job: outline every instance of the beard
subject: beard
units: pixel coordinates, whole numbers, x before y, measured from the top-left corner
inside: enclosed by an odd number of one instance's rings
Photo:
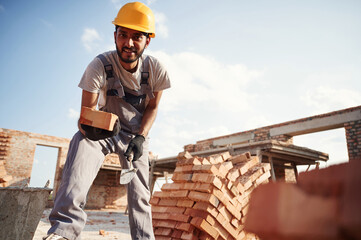
[[[137,61],[142,55],[145,49],[145,45],[142,50],[137,50],[135,47],[129,48],[124,47],[120,50],[116,44],[116,50],[119,57],[121,61],[122,61],[126,63],[132,63]],[[122,54],[123,52],[127,54],[130,50],[132,52],[136,55],[133,57],[128,57],[126,58],[122,56]],[[126,51],[124,50],[128,50],[128,52]]]

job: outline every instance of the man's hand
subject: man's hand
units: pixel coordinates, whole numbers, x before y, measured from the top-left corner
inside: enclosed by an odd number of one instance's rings
[[[127,158],[127,160],[130,155],[131,155],[132,151],[134,155],[133,160],[134,161],[138,160],[141,157],[143,153],[143,144],[145,140],[145,137],[142,135],[137,134],[130,142],[126,151],[124,154]]]

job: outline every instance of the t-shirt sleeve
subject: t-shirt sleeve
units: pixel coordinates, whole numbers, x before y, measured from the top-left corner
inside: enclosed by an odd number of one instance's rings
[[[96,58],[91,62],[90,62],[85,71],[82,77],[78,86],[84,90],[93,93],[99,93],[102,88],[103,88],[104,84],[105,74],[103,66],[100,59]]]
[[[165,89],[170,88],[171,86],[169,75],[164,66],[157,60],[153,58],[155,68],[154,69],[154,74],[153,91],[156,92],[161,91]]]

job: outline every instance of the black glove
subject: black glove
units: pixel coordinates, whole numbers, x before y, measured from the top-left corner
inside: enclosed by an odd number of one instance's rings
[[[89,139],[95,141],[115,136],[118,134],[119,134],[121,127],[118,119],[114,124],[114,126],[113,131],[109,131],[107,130],[94,127],[83,124],[81,124],[81,128],[85,131],[85,136]]]
[[[142,155],[143,153],[143,144],[145,140],[145,137],[137,134],[130,142],[126,151],[124,154],[127,158],[127,160],[130,155],[131,155],[132,151],[134,155],[133,160],[134,161],[138,160]]]

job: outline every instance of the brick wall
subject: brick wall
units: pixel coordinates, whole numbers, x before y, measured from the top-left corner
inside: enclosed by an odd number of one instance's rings
[[[344,124],[346,135],[348,152],[349,160],[361,160],[361,120],[357,120],[359,121],[355,121],[349,122]]]
[[[24,186],[30,182],[31,175],[36,146],[39,145],[52,147],[56,147],[59,149],[53,188],[55,193],[60,185],[62,170],[66,160],[70,139],[32,133],[0,128],[0,179],[9,179],[5,186],[0,180],[0,187],[11,186]],[[86,208],[103,208],[126,207],[126,189],[118,183],[119,179],[119,171],[107,170],[102,169],[99,172],[89,192]],[[110,164],[115,164],[119,165],[119,157],[115,154],[110,154],[105,157],[105,163]]]
[[[69,141],[68,139],[32,133],[19,131],[0,128],[0,134],[1,150],[0,155],[5,167],[6,174],[13,177],[9,183],[10,186],[25,186],[30,180],[34,158],[35,150],[37,145],[58,147],[60,151],[59,151],[57,163],[58,166],[64,163]]]
[[[127,206],[127,201],[126,188],[122,185],[119,184],[120,171],[105,170],[101,169],[99,172],[89,192],[86,205],[86,208],[96,208],[94,209],[103,208],[121,208]]]

